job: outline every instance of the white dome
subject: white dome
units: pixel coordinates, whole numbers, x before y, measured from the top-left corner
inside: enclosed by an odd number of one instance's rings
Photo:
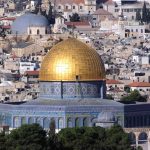
[[[115,117],[112,112],[102,111],[104,112],[102,112],[98,115],[97,122],[99,122],[103,123],[104,121],[104,123],[111,122],[115,122]]]

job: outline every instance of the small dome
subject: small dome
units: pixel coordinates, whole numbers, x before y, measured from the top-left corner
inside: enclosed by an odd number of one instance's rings
[[[106,111],[102,112],[98,115],[98,117],[96,121],[102,123],[106,123],[109,122],[107,123],[111,122],[115,122],[115,117],[112,112],[104,112]]]
[[[45,27],[49,25],[48,21],[44,16],[36,14],[28,13],[23,15],[18,17],[14,22],[11,27],[12,34],[17,34],[15,33],[20,34],[27,34],[27,28],[30,26],[45,26]]]
[[[76,81],[78,77],[79,81],[89,80],[100,80],[105,79],[105,71],[103,63],[100,56],[96,51],[85,44],[81,42],[74,38],[70,38],[66,40],[59,43],[52,48],[45,57],[42,63],[40,73],[40,81]]]

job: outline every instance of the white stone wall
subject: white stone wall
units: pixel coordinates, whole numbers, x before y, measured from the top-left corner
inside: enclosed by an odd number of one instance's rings
[[[28,27],[27,30],[28,35],[45,35],[46,33],[46,27],[42,26],[39,27],[37,26],[38,27],[34,26],[32,27]]]
[[[35,63],[27,62],[20,62],[20,66],[19,69],[21,74],[23,74],[27,71],[33,71],[35,67]]]

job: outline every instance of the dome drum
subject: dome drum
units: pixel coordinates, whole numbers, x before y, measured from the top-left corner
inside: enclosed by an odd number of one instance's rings
[[[79,81],[75,82],[71,81],[50,81],[48,82],[40,82],[40,97],[44,98],[45,99],[68,99],[85,98],[104,98],[106,94],[105,90],[106,88],[104,83],[106,82],[104,81]]]

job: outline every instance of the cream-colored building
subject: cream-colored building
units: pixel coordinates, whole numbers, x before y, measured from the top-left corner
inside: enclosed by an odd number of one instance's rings
[[[43,35],[47,34],[47,28],[44,26],[29,26],[27,29],[28,36],[29,35]]]
[[[142,15],[142,10],[144,2],[144,1],[132,3],[126,3],[122,5],[117,5],[116,2],[112,1],[107,1],[107,2],[103,4],[103,8],[111,13],[116,17],[118,17],[120,13],[120,9],[122,11],[125,17],[129,20],[135,20],[136,18],[136,12],[139,11]],[[148,9],[150,9],[150,5],[148,2],[146,5]]]
[[[1,6],[0,11],[0,16],[3,16],[5,11],[3,6],[2,8]]]
[[[129,88],[130,87],[132,91],[137,90],[142,94],[149,95],[150,97],[150,83],[148,82],[133,82],[129,84]]]
[[[67,11],[71,11],[72,13],[85,14],[91,14],[96,11],[96,0],[77,0],[79,1],[75,0],[53,0],[52,2],[51,0],[52,6],[55,6],[56,11],[62,13],[67,10]]]
[[[107,20],[108,22],[106,23],[109,23],[109,19],[110,20],[114,19],[113,15],[109,12],[103,9],[100,8],[96,10],[92,15],[93,20],[92,21],[92,25],[95,27],[100,27],[101,26],[101,22]]]
[[[18,57],[22,57],[24,54],[25,56],[32,55],[34,53],[40,52],[45,50],[44,49],[44,48],[36,44],[30,43],[21,43],[17,45],[12,48],[12,53],[14,54]]]

